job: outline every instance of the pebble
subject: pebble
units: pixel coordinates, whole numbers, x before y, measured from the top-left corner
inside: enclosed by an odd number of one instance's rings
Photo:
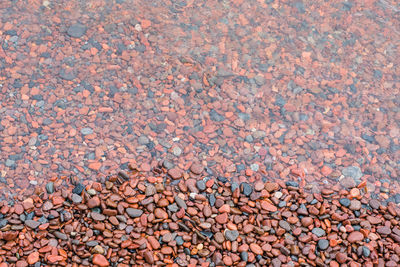
[[[350,166],[348,167],[347,167],[342,170],[342,174],[345,176],[350,177],[356,180],[359,180],[363,175],[361,169],[357,166]]]
[[[77,204],[77,203],[81,203],[82,201],[82,197],[76,194],[72,194],[71,199],[73,202]]]
[[[369,206],[370,205],[372,209],[379,209],[379,208],[381,204],[379,200],[375,199],[371,199],[369,202]]]
[[[197,181],[196,182],[196,186],[199,190],[200,191],[204,191],[206,188],[206,184],[203,180],[199,180]]]
[[[143,213],[143,211],[139,209],[129,208],[127,208],[126,211],[128,215],[132,218],[136,218],[141,216]]]
[[[361,202],[357,200],[351,200],[350,205],[350,207],[349,208],[354,211],[356,210],[360,210],[361,208]]]
[[[322,228],[317,227],[312,229],[312,233],[316,235],[317,237],[321,237],[326,235],[325,229],[324,231]]]
[[[77,183],[72,191],[73,195],[74,194],[80,195],[83,191],[85,188],[81,183]]]
[[[96,212],[92,212],[91,214],[91,218],[96,221],[104,221],[106,217],[102,214]]]
[[[340,204],[345,207],[349,207],[351,203],[351,201],[347,198],[341,198],[339,201]]]
[[[86,127],[81,129],[81,134],[84,135],[89,135],[93,133],[93,129]]]
[[[250,196],[253,191],[253,189],[251,185],[247,183],[244,182],[240,184],[241,192],[246,196]]]
[[[239,236],[239,232],[235,230],[226,230],[224,231],[225,237],[226,239],[230,241],[235,241]]]
[[[352,232],[348,235],[347,240],[351,243],[353,243],[361,241],[365,238],[364,237],[362,233],[358,231],[353,231],[355,232]]]
[[[105,267],[110,265],[108,261],[103,255],[99,254],[94,254],[92,260],[93,264],[97,265],[101,267]]]
[[[385,226],[381,227],[379,227],[377,228],[377,232],[382,235],[387,235],[391,234],[391,229],[389,227]]]
[[[46,190],[48,194],[50,194],[54,193],[54,183],[52,182],[50,182],[46,184]]]
[[[33,220],[25,220],[25,225],[33,229],[37,229],[41,223],[37,221]]]
[[[322,239],[318,240],[318,248],[321,250],[326,250],[329,246],[329,241],[325,239]]]
[[[77,38],[79,38],[85,35],[87,29],[86,26],[80,23],[73,23],[67,30],[67,34],[72,37]]]

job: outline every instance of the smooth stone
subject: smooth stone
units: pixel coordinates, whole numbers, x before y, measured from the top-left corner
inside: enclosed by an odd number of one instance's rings
[[[48,194],[50,194],[54,193],[54,183],[52,182],[50,182],[46,184],[46,190]]]
[[[196,186],[199,190],[200,191],[204,191],[206,188],[206,184],[203,180],[199,180],[197,181],[196,182]]]
[[[83,192],[84,188],[84,186],[80,183],[76,184],[76,185],[72,191],[72,193],[79,195]]]
[[[35,229],[39,227],[41,223],[37,221],[31,220],[26,220],[25,223],[25,225],[33,229]]]
[[[325,236],[326,234],[325,230],[324,230],[321,228],[317,227],[312,229],[312,233],[319,237]]]
[[[321,250],[326,250],[329,246],[329,241],[325,239],[320,239],[318,242],[318,248]]]
[[[82,198],[81,196],[76,194],[72,194],[71,199],[74,203],[80,203],[82,202]]]
[[[126,211],[128,215],[132,218],[136,218],[141,216],[143,213],[143,211],[139,209],[129,208],[127,208]]]
[[[341,198],[339,201],[340,204],[345,207],[349,207],[351,203],[351,201],[347,198]]]
[[[225,238],[230,241],[235,241],[239,236],[239,232],[235,230],[225,230],[224,235],[225,233]]]
[[[76,23],[72,25],[67,29],[67,34],[72,37],[77,38],[79,38],[85,35],[87,28],[86,26],[80,23]]]
[[[182,208],[186,210],[187,208],[186,202],[181,198],[179,196],[175,196],[174,199],[177,205]]]

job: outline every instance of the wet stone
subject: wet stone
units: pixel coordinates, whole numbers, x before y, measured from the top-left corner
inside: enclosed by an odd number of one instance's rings
[[[291,230],[290,225],[287,221],[281,220],[279,222],[279,226],[286,230],[286,231],[290,231]]]
[[[77,38],[79,38],[85,35],[87,29],[86,26],[80,23],[74,23],[76,24],[72,24],[67,30],[67,34],[72,37]]]
[[[342,170],[342,174],[345,176],[350,177],[356,180],[359,180],[363,175],[361,169],[357,166],[350,166],[348,167],[347,167]]]
[[[81,134],[84,135],[88,135],[93,133],[93,129],[86,127],[81,129]]]
[[[155,186],[150,184],[150,186],[149,184],[146,188],[145,195],[148,196],[152,196],[157,193]]]
[[[342,186],[347,189],[354,188],[356,185],[356,180],[355,182],[354,178],[350,177],[344,177],[344,178],[340,180],[340,182],[341,186]]]
[[[91,214],[91,218],[96,221],[101,221],[105,220],[106,217],[102,214],[96,212],[92,212]]]

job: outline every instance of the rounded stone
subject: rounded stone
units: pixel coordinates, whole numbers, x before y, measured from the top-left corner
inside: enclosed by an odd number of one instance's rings
[[[326,239],[320,239],[318,242],[318,248],[321,250],[326,250],[329,246],[329,241]]]

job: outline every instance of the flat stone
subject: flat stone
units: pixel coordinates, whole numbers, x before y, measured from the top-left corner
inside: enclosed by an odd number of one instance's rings
[[[31,220],[26,220],[25,223],[25,225],[29,227],[30,228],[35,229],[39,227],[41,223],[37,221]]]
[[[354,211],[355,210],[360,210],[361,208],[361,202],[357,200],[351,200],[350,205],[350,207],[349,208]]]
[[[79,195],[82,193],[85,188],[81,183],[77,183],[72,191],[72,193]],[[83,130],[82,128],[81,132]]]
[[[79,38],[85,35],[87,28],[86,26],[80,23],[74,23],[76,24],[72,24],[67,30],[67,34],[72,37],[77,38]]]
[[[101,221],[105,220],[106,217],[102,214],[96,212],[92,212],[91,214],[91,218],[96,221]]]
[[[364,237],[362,233],[358,231],[353,231],[355,232],[352,232],[348,235],[347,240],[351,243],[353,243],[361,241],[365,238]]]
[[[281,220],[279,222],[279,226],[286,230],[286,231],[290,231],[291,230],[290,225],[287,221]]]
[[[71,196],[71,200],[75,203],[80,203],[82,202],[82,198],[81,196],[76,194],[72,194]]]
[[[151,184],[147,186],[145,191],[145,195],[148,196],[152,196],[157,193],[156,189],[154,185]]]
[[[186,210],[187,208],[186,202],[181,198],[179,196],[175,196],[174,199],[177,205],[182,208]]]
[[[317,227],[312,229],[312,233],[319,237],[325,236],[326,234],[325,230],[324,230],[321,228]]]
[[[143,213],[143,211],[139,209],[129,208],[127,208],[126,211],[128,215],[132,218],[136,218],[141,216]]]
[[[92,134],[93,133],[93,129],[86,127],[84,128],[82,128],[80,132],[82,133],[80,134],[87,135]]]
[[[382,235],[387,235],[391,234],[391,229],[389,227],[385,226],[381,227],[379,227],[377,228],[377,232]]]
[[[356,180],[360,179],[363,175],[361,169],[357,166],[350,166],[348,167],[347,167],[342,170],[342,174],[345,176],[350,177]]]
[[[369,206],[370,205],[372,209],[379,209],[379,208],[381,204],[379,200],[375,199],[371,199],[369,202]]]
[[[351,203],[351,201],[347,198],[341,198],[339,201],[340,204],[345,207],[349,207]]]
[[[64,240],[68,240],[68,236],[65,234],[58,231],[57,231],[53,233],[55,234],[54,235],[58,238]]]

